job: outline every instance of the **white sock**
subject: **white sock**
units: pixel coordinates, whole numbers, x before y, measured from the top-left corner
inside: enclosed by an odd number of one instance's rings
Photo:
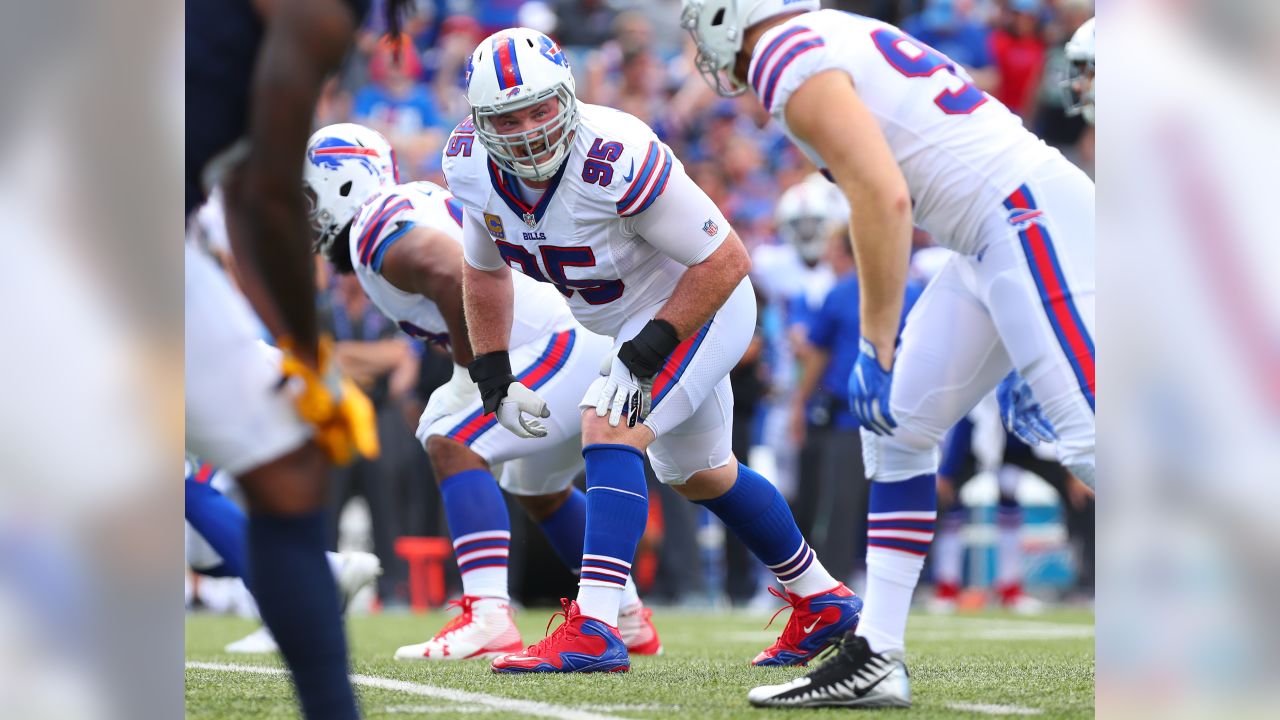
[[[783,583],[787,590],[802,598],[816,594],[830,591],[840,584],[825,568],[815,556],[813,563],[810,568],[797,578],[789,582]]]
[[[631,610],[642,603],[638,595],[638,591],[633,578],[629,576],[628,578],[621,597],[620,606],[621,610]]]
[[[579,587],[577,601],[581,614],[604,622],[612,627],[617,627],[620,607],[625,590],[616,586],[608,587],[591,584],[584,584]]]
[[[905,629],[913,593],[924,564],[924,557],[888,549],[872,547],[867,552],[868,577],[863,609],[857,634],[866,638],[874,652],[903,651],[905,646]]]
[[[501,566],[483,567],[474,569],[462,574],[463,594],[472,596],[494,598],[509,600],[508,587],[508,569],[506,565]]]
[[[808,543],[802,539],[799,548],[783,562],[768,566],[778,580],[789,592],[801,597],[806,597],[834,589],[839,583],[823,566]]]

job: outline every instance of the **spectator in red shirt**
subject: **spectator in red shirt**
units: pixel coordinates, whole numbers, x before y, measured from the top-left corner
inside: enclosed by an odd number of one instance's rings
[[[1035,101],[1046,53],[1046,45],[1040,33],[1040,16],[1041,8],[1039,0],[1012,0],[1005,15],[1005,22],[992,33],[991,42],[992,55],[999,74],[1000,81],[994,93],[995,97],[1026,120],[1033,116]]]

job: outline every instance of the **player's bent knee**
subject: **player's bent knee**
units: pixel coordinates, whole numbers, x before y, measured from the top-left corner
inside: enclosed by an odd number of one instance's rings
[[[732,459],[728,464],[715,468],[698,471],[678,483],[667,483],[677,492],[690,501],[708,500],[720,497],[729,491],[733,486],[736,480],[738,472],[736,460]]]
[[[537,522],[541,522],[555,513],[574,491],[574,486],[569,486],[560,491],[552,493],[539,495],[515,495],[516,500],[530,517]]]
[[[476,469],[488,470],[488,465],[482,457],[465,444],[442,435],[432,435],[427,438],[425,448],[431,462],[437,483],[460,472]]]
[[[900,427],[893,436],[880,436],[865,430],[861,432],[864,465],[866,478],[880,482],[900,482],[920,475],[936,473],[939,461],[937,441],[930,443],[924,436],[904,430]]]
[[[607,417],[596,416],[594,408],[586,408],[582,414],[582,442],[584,447],[596,444],[622,444],[644,451],[655,439],[652,430],[641,424],[631,427],[627,426],[625,419],[616,427],[609,424]]]

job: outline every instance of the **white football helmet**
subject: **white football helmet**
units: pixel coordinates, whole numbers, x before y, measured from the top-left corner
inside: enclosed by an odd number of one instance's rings
[[[1088,123],[1093,124],[1095,119],[1094,92],[1095,58],[1095,19],[1091,18],[1080,26],[1065,46],[1065,54],[1068,64],[1067,77],[1063,84],[1063,88],[1066,94],[1066,111],[1068,115],[1083,115]]]
[[[469,58],[466,73],[466,92],[478,138],[495,162],[505,170],[525,179],[542,180],[552,177],[566,159],[578,120],[578,112],[574,79],[568,62],[559,45],[540,32],[526,28],[511,28],[494,34],[482,41]],[[502,134],[494,130],[493,117],[541,103],[551,97],[559,98],[559,107],[555,116],[538,127],[522,132]]]
[[[775,219],[779,237],[794,247],[804,262],[812,268],[821,260],[829,236],[839,227],[848,223],[850,213],[847,202],[839,189],[820,175],[815,173],[783,193],[776,206]]]
[[[697,50],[695,65],[706,81],[720,96],[733,97],[746,92],[747,86],[737,80],[733,73],[737,53],[741,50],[745,31],[753,25],[773,16],[818,10],[821,6],[819,0],[682,0],[681,26],[693,37]]]
[[[394,151],[388,141],[377,131],[355,123],[341,123],[325,127],[315,132],[308,141],[303,179],[304,191],[311,205],[309,216],[315,235],[314,251],[327,255],[330,246],[352,221],[361,205],[382,188],[399,182]]]

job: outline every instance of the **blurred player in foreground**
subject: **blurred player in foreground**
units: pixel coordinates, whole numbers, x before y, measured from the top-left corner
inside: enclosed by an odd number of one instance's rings
[[[371,404],[333,363],[331,344],[318,337],[313,271],[301,183],[303,152],[322,82],[341,62],[367,9],[367,0],[189,0],[186,6],[186,48],[185,213],[188,218],[217,184],[224,188],[229,232],[251,309],[207,256],[188,243],[185,254],[186,445],[193,453],[238,477],[249,501],[248,572],[261,615],[277,641],[294,681],[307,718],[356,718],[359,712],[347,673],[347,655],[337,591],[325,555],[326,464],[378,452]],[[272,362],[259,347],[254,310],[284,352],[283,362]],[[400,0],[385,3],[394,29]]]
[[[569,64],[555,42],[535,31],[519,28],[496,33],[479,44],[468,65],[467,92],[473,115],[457,127],[446,146],[443,167],[451,189],[464,206],[464,295],[474,359],[469,368],[489,411],[547,418],[547,404],[513,374],[509,348],[515,302],[511,269],[557,288],[583,327],[614,339],[614,347],[579,405],[588,486],[586,535],[577,601],[562,600],[566,621],[541,642],[493,661],[497,672],[585,672],[629,670],[629,657],[617,630],[619,603],[647,517],[648,501],[643,462],[646,449],[658,479],[715,513],[783,583],[792,614],[779,640],[755,657],[756,665],[791,665],[806,662],[835,636],[857,625],[862,601],[827,572],[801,535],[784,499],[768,481],[737,461],[731,453],[732,395],[728,376],[753,337],[755,305],[746,250],[715,205],[686,175],[682,166],[644,123],[618,110],[578,103]]]
[[[1094,187],[1085,174],[1021,126],[1020,118],[972,84],[972,79],[951,60],[886,23],[853,14],[820,9],[817,0],[684,0],[682,22],[697,44],[696,66],[718,93],[731,96],[751,90],[791,138],[844,192],[852,209],[852,239],[861,281],[861,350],[849,382],[850,405],[862,425],[867,475],[873,480],[869,505],[867,606],[861,628],[843,640],[832,660],[792,683],[753,689],[749,701],[761,706],[910,706],[904,640],[907,615],[936,523],[937,448],[945,432],[1014,369],[1016,413],[1034,410],[1037,398],[1057,434],[1060,460],[1090,485],[1094,476]],[[907,274],[913,219],[940,244],[957,252],[919,299],[898,342],[898,324]]]
[[[199,574],[211,577],[236,577],[248,585],[247,558],[247,517],[241,507],[226,494],[234,489],[234,482],[228,474],[219,471],[211,465],[188,460],[186,466],[184,512],[187,526],[186,553],[188,565]],[[376,556],[366,552],[326,552],[326,558],[338,588],[341,608],[345,612],[356,593],[376,579],[381,572],[381,566]],[[269,630],[264,626],[246,636],[227,645],[225,651],[229,653],[275,653],[279,648]]]
[[[431,460],[440,489],[463,584],[459,615],[428,641],[399,648],[397,659],[460,660],[479,657],[490,658],[524,647],[508,599],[510,522],[500,486],[513,494],[544,532],[562,560],[577,573],[584,541],[587,498],[571,484],[582,468],[578,425],[570,419],[602,359],[611,349],[610,341],[579,326],[555,289],[521,276],[516,283],[517,309],[511,339],[512,354],[523,369],[519,377],[546,400],[556,420],[545,425],[536,420],[522,423],[513,405],[498,408],[498,418],[484,411],[479,394],[463,368],[473,360],[463,313],[462,207],[449,192],[427,181],[399,184],[394,154],[387,140],[373,129],[354,124],[338,124],[319,129],[308,141],[304,188],[314,203],[312,217],[317,252],[328,259],[337,273],[354,273],[371,301],[406,333],[449,349],[456,365],[452,381],[433,391],[416,432]],[[657,654],[662,645],[632,582],[628,579],[618,624],[630,653]],[[501,482],[495,481],[493,467],[501,467]]]

